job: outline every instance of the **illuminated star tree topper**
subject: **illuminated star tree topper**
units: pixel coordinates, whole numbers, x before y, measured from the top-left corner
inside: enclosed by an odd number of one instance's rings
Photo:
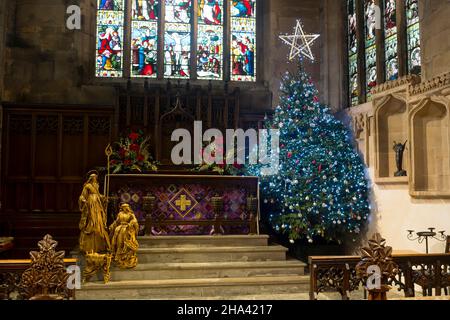
[[[289,56],[289,60],[292,61],[295,57],[300,56],[304,56],[308,58],[313,61],[315,60],[314,56],[312,52],[311,47],[315,40],[321,36],[318,34],[305,34],[301,21],[297,19],[294,35],[283,35],[279,36],[282,41],[286,44],[290,46],[291,48]]]

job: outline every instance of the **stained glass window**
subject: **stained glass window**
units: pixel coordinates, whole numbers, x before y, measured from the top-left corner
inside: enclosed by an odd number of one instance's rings
[[[387,81],[394,80],[398,79],[399,73],[398,50],[397,30],[396,11],[396,0],[384,0],[384,22],[385,44],[385,80]]]
[[[190,67],[191,35],[191,22],[192,0],[165,0],[165,20],[164,43],[164,76],[167,78],[190,78]]]
[[[113,78],[146,78],[161,79],[165,78],[211,80],[256,81],[256,0],[96,0],[97,16],[95,70],[97,77]],[[225,64],[228,70],[223,70]]]
[[[372,89],[378,85],[377,81],[391,81],[406,75],[404,70],[408,69],[408,74],[421,74],[421,44],[420,37],[419,0],[403,0],[405,5],[400,5],[399,0],[347,0],[347,12],[346,21],[348,29],[348,76],[349,106],[356,105],[364,96],[368,102],[372,100]],[[384,66],[385,73],[382,80],[377,74],[380,64]],[[404,50],[404,44],[398,41],[406,38],[406,55],[399,55],[399,52]],[[380,52],[376,45],[381,43],[385,52]],[[396,17],[402,17],[403,24],[398,22]],[[377,31],[380,22],[382,22],[381,31]],[[364,21],[356,21],[361,18]],[[361,82],[365,83],[361,87]]]
[[[256,0],[230,0],[231,14],[231,81],[256,81]]]
[[[159,4],[158,0],[132,0],[132,13],[131,17],[132,21],[131,26],[131,75],[134,77],[146,77],[157,78],[158,37],[158,26]]]
[[[366,75],[366,96],[368,101],[372,100],[371,99],[371,89],[377,85],[377,76],[376,45],[376,23],[377,7],[374,0],[365,0],[364,4],[365,26],[365,53]]]
[[[358,65],[357,67],[358,58],[357,28],[356,4],[355,0],[348,0],[347,4],[348,6],[348,55],[349,77],[349,97],[350,101],[353,106],[358,104],[359,100],[358,85]]]
[[[124,14],[124,0],[97,0],[97,35],[96,64],[96,77],[122,77],[123,73],[123,36]]]
[[[419,15],[418,0],[406,0],[405,8],[406,8],[407,39],[408,65],[409,73],[416,74],[421,74],[421,59],[420,36],[420,30]]]
[[[198,0],[198,26],[197,49],[197,75],[198,79],[212,79],[221,80],[223,72],[223,0]]]

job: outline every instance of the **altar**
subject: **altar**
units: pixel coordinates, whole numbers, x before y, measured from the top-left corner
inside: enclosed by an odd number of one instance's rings
[[[198,174],[190,172],[174,172],[172,173],[144,174],[112,174],[105,177],[106,194],[108,194],[109,204],[108,214],[110,220],[116,213],[120,203],[128,203],[132,208],[140,224],[140,234],[153,236],[164,235],[204,235],[219,234],[234,235],[259,234],[259,182],[257,177],[220,176],[216,175]]]

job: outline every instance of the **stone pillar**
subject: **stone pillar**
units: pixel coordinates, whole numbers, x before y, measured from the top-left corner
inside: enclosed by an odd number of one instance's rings
[[[322,60],[321,42],[323,43],[323,34],[321,31],[321,10],[323,7],[323,1],[311,0],[271,0],[270,5],[265,8],[270,10],[270,19],[266,19],[266,15],[263,16],[263,24],[270,23],[270,29],[265,28],[264,37],[264,62],[265,74],[270,90],[274,93],[273,106],[277,105],[279,101],[279,92],[281,76],[288,70],[295,73],[297,69],[297,59],[288,64],[289,49],[291,49],[279,39],[279,34],[293,34],[297,19],[301,19],[306,34],[321,34],[321,37],[315,41],[311,48],[316,62],[311,62],[305,57],[305,71],[309,73],[313,80],[316,84],[320,92],[324,91],[321,86],[320,71]]]
[[[365,66],[365,35],[364,0],[355,0],[356,2],[357,27],[358,56],[358,67],[359,101],[362,105],[366,100],[366,89]]]
[[[384,33],[384,29],[383,27],[384,23],[382,20],[381,25],[381,29],[377,29],[376,32],[376,44],[377,68],[377,85],[378,85],[385,82],[385,56]],[[383,4],[381,0],[375,0],[375,4],[380,8],[381,12],[381,18],[384,19],[383,9]]]
[[[450,71],[450,43],[449,39],[450,27],[450,3],[447,1],[419,1],[420,28],[421,32],[422,67],[422,75],[424,79],[428,80]]]
[[[340,1],[330,0],[324,0],[321,12],[322,28],[321,33],[321,42],[320,89],[320,97],[322,102],[330,106],[331,109],[336,112],[342,109],[346,100],[346,91],[343,85],[345,82],[344,60],[346,56],[344,53],[345,48],[344,31],[346,21],[344,7]]]
[[[399,74],[399,78],[408,74],[407,51],[406,21],[405,4],[404,0],[396,0],[396,4],[397,12],[396,10],[397,30],[398,50]]]

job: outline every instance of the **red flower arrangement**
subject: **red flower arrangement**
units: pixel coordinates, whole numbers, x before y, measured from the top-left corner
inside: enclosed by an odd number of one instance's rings
[[[244,174],[244,166],[240,164],[235,160],[233,164],[227,164],[225,159],[228,159],[228,155],[226,155],[221,164],[216,163],[210,164],[214,159],[208,159],[208,164],[206,161],[202,164],[197,166],[193,171],[204,172],[213,172],[222,175],[231,175],[236,176]],[[210,155],[214,158],[216,153],[224,155],[223,144],[224,146],[223,138],[218,141],[214,141],[210,146],[211,150],[210,154],[205,155],[205,149],[200,150],[200,158],[203,159]],[[229,156],[231,157],[232,155],[230,152]],[[235,152],[236,155],[236,149]]]
[[[114,149],[110,161],[110,165],[113,173],[145,172],[156,171],[158,170],[156,161],[154,161],[149,151],[149,137],[145,137],[142,131],[132,132],[120,138],[118,142],[114,143],[113,147]]]

